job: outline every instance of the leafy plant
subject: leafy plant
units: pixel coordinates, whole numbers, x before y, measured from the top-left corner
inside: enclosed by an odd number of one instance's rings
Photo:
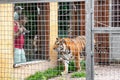
[[[71,75],[72,78],[77,78],[86,77],[86,73],[83,71],[81,72],[76,72]]]

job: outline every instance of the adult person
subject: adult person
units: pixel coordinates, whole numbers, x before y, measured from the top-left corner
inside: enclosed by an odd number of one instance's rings
[[[23,48],[24,46],[24,34],[23,34],[26,30],[26,28],[24,27],[27,22],[27,19],[25,15],[21,15],[19,18],[17,24],[15,21],[14,24],[14,64],[15,64],[26,62],[25,52]],[[14,66],[15,66],[16,65],[14,65]]]
[[[25,9],[20,6],[15,6],[14,15],[14,20],[18,20],[20,15],[22,14],[22,10]]]

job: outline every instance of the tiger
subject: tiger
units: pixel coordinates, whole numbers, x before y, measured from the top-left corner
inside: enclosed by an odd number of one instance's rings
[[[54,51],[55,51],[61,54],[63,56],[57,60],[62,60],[64,64],[64,72],[63,70],[62,74],[67,74],[68,72],[68,65],[70,61],[70,60],[74,60],[75,62],[76,70],[79,71],[81,70],[80,63],[80,54],[84,49],[86,44],[86,40],[85,36],[78,36],[74,38],[56,38],[56,40],[53,47]]]

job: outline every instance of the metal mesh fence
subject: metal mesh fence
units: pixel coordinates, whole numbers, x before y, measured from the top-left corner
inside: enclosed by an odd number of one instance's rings
[[[65,79],[70,80],[85,80],[86,75],[85,68],[85,51],[84,53],[85,42],[84,37],[77,37],[80,36],[85,36],[85,2],[83,1],[57,2],[58,1],[50,2],[38,2],[40,1],[32,3],[30,1],[22,3],[23,2],[4,3],[0,3],[0,21],[1,25],[0,30],[0,56],[1,54],[0,61],[0,80],[61,80]],[[59,38],[61,40],[67,40],[66,42],[70,41],[71,45],[69,45],[70,48],[66,47],[64,43],[58,45],[58,44],[54,42],[58,39],[55,38]],[[56,52],[53,48],[60,48],[64,50],[65,48],[65,51],[61,52],[62,50]],[[76,73],[74,73],[80,70],[80,66],[82,70],[83,71]],[[76,48],[77,49],[72,48],[72,46]],[[75,51],[75,50],[79,50],[80,51]],[[76,78],[71,78],[71,77],[75,77]],[[82,45],[77,45],[80,44]]]
[[[95,73],[94,72],[95,80],[119,80],[119,73],[120,71],[119,66],[120,68],[119,61],[120,60],[119,53],[119,36],[120,38],[119,33],[119,17],[120,19],[119,15],[120,11],[119,12],[120,3],[119,5],[120,1],[118,0],[94,0],[94,28],[99,28],[95,30],[96,32],[94,34],[94,38],[96,41],[96,43],[94,51],[95,51],[94,58],[94,63],[95,63],[94,67]]]
[[[59,0],[50,0],[42,1],[38,0],[34,1],[25,1],[21,0],[17,1],[12,0],[8,2],[2,0],[0,3],[0,80],[86,80],[84,79],[93,80],[119,80],[120,71],[119,66],[120,68],[120,42],[119,44],[120,38],[120,27],[119,29],[120,21],[120,0],[90,0],[92,1],[86,0],[87,1],[81,0],[65,0],[67,1]]]

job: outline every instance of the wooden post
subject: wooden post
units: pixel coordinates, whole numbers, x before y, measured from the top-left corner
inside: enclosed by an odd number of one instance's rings
[[[6,80],[4,79],[11,80],[11,75],[13,68],[13,5],[11,4],[0,4],[0,80]]]
[[[57,63],[54,61],[57,61],[57,52],[56,54],[54,50],[53,52],[53,46],[55,41],[58,36],[58,3],[56,2],[51,2],[50,5],[50,58],[51,62]]]

